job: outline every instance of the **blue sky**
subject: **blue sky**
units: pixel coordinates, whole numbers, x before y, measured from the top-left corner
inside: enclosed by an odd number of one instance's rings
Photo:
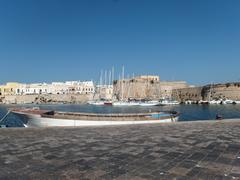
[[[0,84],[8,81],[29,82],[44,82],[74,80],[84,80],[88,79],[99,80],[100,69],[109,69],[113,66],[119,71],[115,74],[117,78],[123,64],[127,74],[157,74],[164,80],[185,80],[191,84],[202,84],[214,82],[240,81],[240,0],[234,0],[126,0],[6,0],[0,0],[0,61],[1,65],[0,76]]]

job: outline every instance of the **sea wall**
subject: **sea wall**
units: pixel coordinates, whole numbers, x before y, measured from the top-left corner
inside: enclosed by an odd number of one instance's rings
[[[184,102],[188,100],[195,101],[205,100],[214,99],[223,99],[240,100],[240,82],[236,82],[234,83],[217,84],[211,85],[205,85],[207,86],[189,88],[179,89],[173,90],[173,97],[178,100],[182,102]]]
[[[173,90],[173,95],[172,93],[173,98],[180,102],[184,102],[188,100],[195,101],[199,101],[203,99],[202,96],[202,91],[203,87],[191,87],[189,88],[177,89]]]
[[[188,87],[187,83],[184,81],[164,82],[166,81],[150,81],[134,79],[131,79],[127,80],[123,80],[115,81],[113,89],[114,96],[118,99],[126,99],[130,98],[139,99],[155,99],[157,100],[164,97],[167,98],[171,97],[173,88],[174,89],[179,89]]]
[[[93,95],[91,94],[81,95],[83,94],[57,94],[47,94],[45,95],[9,95],[1,98],[2,103],[5,104],[23,104],[40,103],[38,104],[47,103],[51,104],[58,103],[84,103],[88,101],[93,99]]]

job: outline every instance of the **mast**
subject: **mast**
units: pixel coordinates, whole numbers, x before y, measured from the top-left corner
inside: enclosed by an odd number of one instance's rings
[[[111,76],[111,70],[109,70],[109,81],[108,85],[110,88],[111,82],[111,78],[112,74]]]
[[[103,83],[103,79],[102,78],[103,74],[103,70],[101,70],[100,75],[100,85],[99,83],[100,87]]]
[[[211,82],[210,87],[208,99],[209,103],[211,101],[212,91],[212,84]]]
[[[125,70],[123,65],[122,70],[122,88],[121,86],[122,92],[122,101],[124,98],[124,91],[123,93],[124,89],[124,72]]]
[[[118,86],[119,91],[117,92],[119,92],[118,95],[119,95],[118,100],[121,100],[122,97],[119,97],[122,95],[120,95],[122,84],[121,79],[121,75],[119,73],[119,78],[118,83],[119,81]]]
[[[114,76],[114,67],[112,67],[112,84],[113,86]]]
[[[105,81],[104,86],[108,85],[107,84],[107,70],[105,70]]]

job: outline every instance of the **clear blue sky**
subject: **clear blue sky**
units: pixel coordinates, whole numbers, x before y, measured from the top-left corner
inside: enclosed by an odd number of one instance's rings
[[[88,79],[99,80],[100,69],[109,69],[113,66],[120,71],[122,64],[126,69],[126,74],[159,74],[163,80],[185,80],[192,84],[203,84],[213,82],[240,81],[240,0],[235,0],[0,0],[0,84],[8,81],[31,82],[44,82],[74,80],[84,80]]]

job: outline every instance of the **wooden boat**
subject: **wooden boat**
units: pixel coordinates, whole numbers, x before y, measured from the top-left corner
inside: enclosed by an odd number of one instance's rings
[[[61,126],[97,126],[118,125],[141,124],[164,123],[169,122],[173,122],[178,121],[179,113],[175,112],[160,112],[138,113],[128,113],[116,114],[118,113],[110,114],[87,113],[69,112],[64,112],[45,110],[25,108],[26,109],[11,109],[11,112],[21,117],[24,121],[28,127],[38,127]]]

